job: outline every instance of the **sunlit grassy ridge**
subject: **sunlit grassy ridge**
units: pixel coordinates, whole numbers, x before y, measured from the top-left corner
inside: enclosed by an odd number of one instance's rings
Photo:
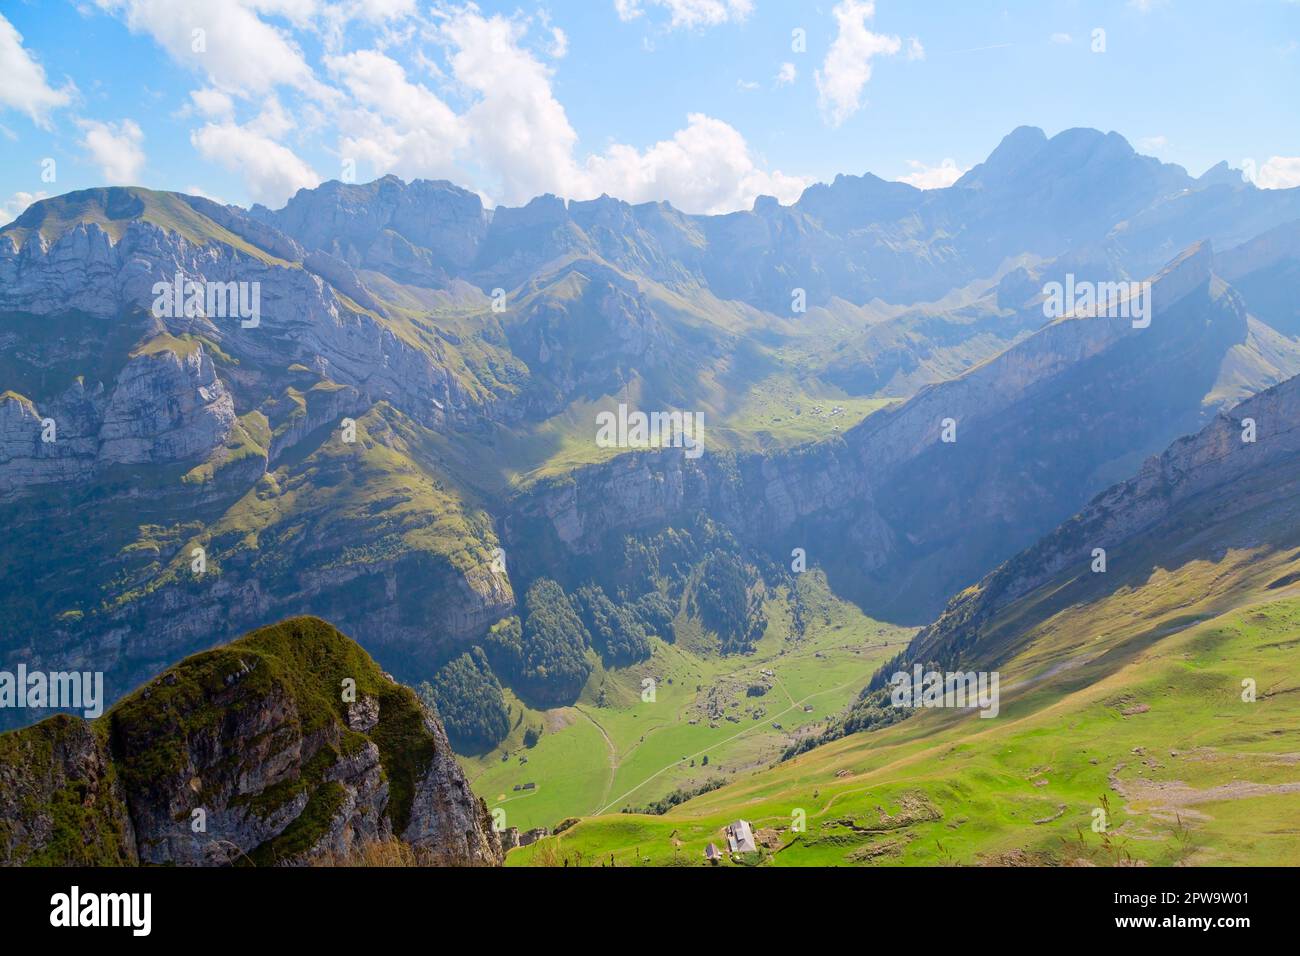
[[[439,742],[426,726],[426,714],[412,690],[393,682],[361,647],[319,618],[297,618],[256,630],[229,644],[188,657],[122,699],[91,725],[63,714],[24,729],[0,735],[0,760],[15,771],[3,780],[5,820],[0,823],[0,849],[7,864],[120,866],[136,863],[130,813],[161,803],[183,820],[190,814],[183,800],[198,806],[226,803],[258,821],[279,820],[268,839],[239,857],[238,864],[275,865],[309,852],[335,825],[347,793],[337,779],[338,765],[373,744],[388,797],[383,809],[397,833],[406,828],[418,788],[425,778]],[[64,778],[68,741],[80,732],[84,739],[71,742],[87,751],[86,735],[99,741],[100,776]],[[377,721],[363,734],[348,724],[348,704],[339,690],[347,682],[377,703]],[[230,739],[235,719],[262,712],[272,729],[256,741]],[[277,748],[301,765],[267,775],[265,751]],[[49,774],[58,773],[48,806],[22,802],[41,792]],[[47,823],[51,834],[42,839],[32,820]],[[263,782],[255,792],[245,789],[250,778]],[[302,753],[294,750],[287,741],[300,742]]]

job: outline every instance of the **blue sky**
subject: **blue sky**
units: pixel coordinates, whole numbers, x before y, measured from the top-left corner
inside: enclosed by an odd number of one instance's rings
[[[331,178],[449,178],[497,202],[515,204],[546,191],[581,199],[606,192],[634,201],[664,199],[695,213],[748,207],[761,192],[792,200],[807,182],[866,172],[923,186],[943,185],[981,159],[1016,125],[1037,125],[1052,134],[1077,125],[1121,132],[1140,150],[1200,173],[1221,159],[1251,168],[1261,186],[1300,185],[1300,3],[1295,0],[1039,0],[990,4],[960,0],[560,0],[467,4],[402,0],[0,0],[0,221],[13,217],[30,199],[118,181],[205,194],[230,202],[280,204],[298,188]]]

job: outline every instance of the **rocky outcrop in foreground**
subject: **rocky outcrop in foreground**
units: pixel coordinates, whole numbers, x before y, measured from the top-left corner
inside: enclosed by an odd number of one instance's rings
[[[398,838],[414,848],[419,859],[441,866],[500,865],[504,856],[485,804],[470,791],[439,722],[423,708],[414,693],[382,672],[358,645],[319,618],[299,618],[258,630],[230,644],[187,658],[92,722],[62,715],[0,737],[0,863],[7,865],[303,865],[321,857],[344,858],[366,844]]]

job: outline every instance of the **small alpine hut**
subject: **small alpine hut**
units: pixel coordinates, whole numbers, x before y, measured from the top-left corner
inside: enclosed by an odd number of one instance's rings
[[[730,851],[734,853],[756,853],[757,849],[752,830],[751,824],[747,821],[740,819],[728,825],[725,831]]]

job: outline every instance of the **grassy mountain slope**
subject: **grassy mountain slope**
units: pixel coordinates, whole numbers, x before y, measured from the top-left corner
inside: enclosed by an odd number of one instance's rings
[[[1091,660],[1004,694],[1001,716],[993,720],[930,711],[879,732],[851,736],[670,810],[664,817],[604,816],[585,820],[554,839],[509,854],[508,865],[554,865],[569,862],[670,865],[676,863],[701,864],[707,842],[722,844],[721,827],[739,817],[777,833],[762,861],[776,865],[1095,863],[1259,865],[1293,863],[1300,851],[1300,832],[1294,813],[1300,781],[1295,755],[1300,733],[1300,708],[1294,692],[1300,599],[1277,599],[1185,626],[1181,606],[1166,604],[1144,588],[1059,624],[1090,628],[1117,620],[1124,629],[1105,661]],[[1215,567],[1185,570],[1175,581],[1195,591],[1216,575]],[[1241,701],[1242,679],[1257,680],[1260,696],[1253,705]],[[1015,660],[1003,669],[1004,686],[1033,667]],[[1107,833],[1090,829],[1097,808],[1108,814]],[[795,810],[806,812],[807,830],[792,831]],[[1172,629],[1162,640],[1152,641],[1151,625]]]

